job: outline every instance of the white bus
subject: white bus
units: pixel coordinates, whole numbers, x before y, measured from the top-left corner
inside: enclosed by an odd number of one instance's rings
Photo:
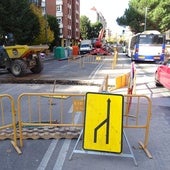
[[[145,31],[141,33],[136,34],[131,37],[130,37],[127,49],[127,56],[131,57],[131,60],[134,61],[164,61],[165,55],[165,35],[160,33],[160,32],[153,30],[149,30],[151,31]]]

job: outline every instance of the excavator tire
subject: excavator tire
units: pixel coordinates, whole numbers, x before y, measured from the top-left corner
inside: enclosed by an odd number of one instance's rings
[[[40,73],[43,69],[43,64],[41,59],[39,55],[36,59],[36,65],[32,68],[30,69],[32,73],[36,73],[34,74]]]
[[[19,59],[15,60],[11,63],[11,65],[10,70],[12,74],[16,77],[18,77],[22,76],[26,73],[27,67],[26,63],[22,60],[17,60]]]

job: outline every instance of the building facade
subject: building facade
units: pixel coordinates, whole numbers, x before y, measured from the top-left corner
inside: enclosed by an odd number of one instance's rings
[[[56,17],[57,21],[59,24],[60,34],[59,36],[61,40],[61,46],[65,47],[68,46],[74,45],[78,43],[80,39],[80,0],[29,0],[29,2],[33,3],[42,8],[42,11],[43,15],[51,15]]]
[[[64,47],[74,45],[78,43],[80,38],[80,0],[42,0],[42,6],[44,13],[50,15],[55,16],[59,24],[60,33],[61,45],[62,46]]]

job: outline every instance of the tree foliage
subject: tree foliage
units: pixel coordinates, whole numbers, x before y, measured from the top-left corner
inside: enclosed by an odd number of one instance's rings
[[[42,11],[36,6],[32,4],[30,4],[28,0],[1,0],[0,3],[0,34],[2,34],[13,33],[17,44],[29,44],[27,45],[34,44],[40,44],[48,42],[48,43],[53,41],[54,39],[54,35],[53,31],[51,31],[47,21],[42,15]]]
[[[170,12],[170,0],[130,0],[129,3],[129,8],[125,10],[123,16],[117,18],[117,23],[121,26],[130,26],[133,32],[140,32],[144,30],[144,25],[146,22],[145,28],[148,29],[153,29],[158,30],[163,32],[169,29],[170,27],[170,16],[169,18]]]
[[[89,18],[85,16],[81,16],[80,21],[80,26],[81,38],[84,39],[88,39],[97,38],[99,34],[99,33],[103,26],[102,25],[100,22],[92,23],[90,22]]]
[[[99,34],[99,33],[103,26],[102,25],[100,22],[96,22],[96,23],[91,24],[91,31],[90,38],[97,38]]]
[[[20,44],[31,44],[31,43],[37,35],[38,34],[40,29],[40,25],[38,19],[34,14],[30,8],[28,1],[29,0],[1,0],[0,3],[0,34],[2,34],[13,33],[17,43]]]
[[[59,25],[57,21],[56,17],[49,15],[48,14],[47,18],[50,29],[53,31],[54,35],[54,39],[51,43],[50,45],[52,49],[54,46],[60,46],[61,44],[60,43],[60,39],[59,35],[60,35]]]
[[[51,30],[48,24],[48,20],[44,18],[46,17],[42,16],[42,12],[40,8],[39,10],[34,4],[32,4],[30,5],[31,9],[35,15],[36,17],[37,15],[40,26],[40,30],[37,37],[35,39],[33,43],[34,44],[46,44],[52,42],[54,39],[54,34]]]
[[[83,15],[83,16],[80,17],[80,26],[81,38],[84,39],[89,39],[89,37],[91,30],[91,25],[90,27],[91,23],[88,17],[87,17]]]

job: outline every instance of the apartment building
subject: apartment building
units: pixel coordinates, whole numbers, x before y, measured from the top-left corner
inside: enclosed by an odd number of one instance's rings
[[[59,24],[60,34],[61,41],[61,45],[64,47],[74,45],[78,43],[80,38],[80,0],[42,0],[42,4],[41,5],[44,12],[42,13],[46,14],[46,13],[50,15],[55,16]]]

